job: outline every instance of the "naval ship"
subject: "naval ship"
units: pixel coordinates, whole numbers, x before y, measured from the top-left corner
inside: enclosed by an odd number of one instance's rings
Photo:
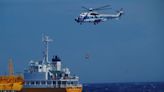
[[[69,68],[62,68],[62,66],[61,59],[57,56],[53,56],[51,60],[49,62],[48,49],[49,42],[50,42],[54,41],[48,37],[50,36],[44,36],[42,39],[43,44],[44,48],[44,52],[43,59],[40,61],[35,61],[31,60],[28,65],[26,69],[25,69],[23,74],[24,78],[24,84],[22,90],[18,91],[19,92],[82,92],[82,84],[80,84],[78,76],[73,76],[70,71]]]

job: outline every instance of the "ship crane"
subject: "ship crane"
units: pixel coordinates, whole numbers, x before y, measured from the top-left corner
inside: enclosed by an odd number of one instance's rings
[[[4,75],[0,76],[0,92],[20,92],[23,87],[23,83],[24,83],[23,77],[18,75],[14,75],[13,62],[11,58],[8,60],[9,64],[8,62],[9,75]]]
[[[15,75],[14,74],[13,63],[11,57],[9,60],[9,68],[8,66],[9,70],[9,76]]]

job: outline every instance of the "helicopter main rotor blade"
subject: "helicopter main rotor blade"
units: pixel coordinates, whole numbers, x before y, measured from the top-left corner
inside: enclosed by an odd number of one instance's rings
[[[111,8],[104,8],[100,9],[96,9],[96,11],[102,10],[113,9]],[[94,8],[94,10],[95,10],[95,9]]]
[[[88,11],[89,11],[89,9],[83,6],[82,7],[82,8]]]
[[[106,5],[101,7],[95,8],[92,10],[102,10],[106,8],[112,6],[110,5]]]

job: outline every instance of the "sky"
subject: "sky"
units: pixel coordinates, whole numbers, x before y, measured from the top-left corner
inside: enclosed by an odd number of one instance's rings
[[[14,72],[22,72],[27,67],[29,60],[42,60],[43,56],[43,45],[41,39],[43,34],[49,35],[54,41],[50,43],[49,50],[49,60],[54,55],[58,55],[62,60],[62,66],[70,68],[72,74],[79,76],[81,82],[85,83],[116,82],[158,82],[164,81],[164,16],[164,11],[163,0],[0,0],[0,74],[4,74],[8,72],[8,59],[12,58],[14,62]],[[82,6],[95,8],[107,4],[111,4],[112,9],[103,11],[99,11],[100,13],[115,14],[118,9],[123,8],[125,13],[119,20],[115,20],[115,19],[104,22],[97,25],[89,24],[89,23],[81,25],[76,23],[74,20],[81,12],[83,12]],[[85,54],[89,54],[89,59],[85,59]]]

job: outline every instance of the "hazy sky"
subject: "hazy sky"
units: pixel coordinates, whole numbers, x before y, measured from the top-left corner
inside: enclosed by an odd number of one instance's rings
[[[42,33],[49,35],[55,41],[50,44],[50,58],[54,55],[58,55],[61,57],[62,61],[64,67],[69,67],[73,74],[79,75],[81,82],[126,82],[159,81],[164,81],[164,11],[163,0],[0,0],[0,73],[3,74],[7,71],[8,58],[12,57],[14,61],[15,72],[22,72],[27,65],[30,60],[41,60],[43,55],[42,54],[42,50],[43,46],[41,41]],[[119,8],[124,8],[125,13],[120,20],[110,20],[106,22],[97,25],[89,24],[80,25],[75,22],[74,18],[78,16],[82,11],[81,6],[92,7],[97,7],[102,6],[107,4],[110,4],[112,8],[111,10],[101,11],[99,12],[106,13],[116,13],[115,11],[121,9]],[[89,60],[84,59],[87,52],[90,56]]]

